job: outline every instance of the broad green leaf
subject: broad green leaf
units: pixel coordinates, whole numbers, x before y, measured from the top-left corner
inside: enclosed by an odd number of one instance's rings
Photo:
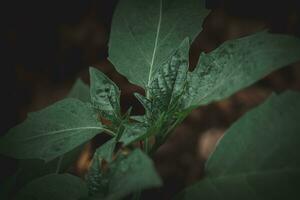
[[[100,71],[96,69],[91,67],[90,70],[91,86],[90,90],[91,98],[94,108],[95,106],[100,112],[103,117],[113,122],[117,122],[120,118],[121,114],[120,113],[120,92],[117,86],[104,74]]]
[[[188,37],[193,40],[200,31],[202,23],[209,11],[205,9],[204,0],[154,0],[150,1],[132,0],[121,0],[116,8],[113,19],[109,43],[109,59],[120,73],[126,76],[130,82],[141,86],[145,88],[149,87],[155,75],[164,62],[170,55],[173,50],[176,49],[184,38]]]
[[[75,98],[80,100],[84,102],[90,102],[90,91],[89,86],[84,83],[81,79],[77,79],[70,91],[68,95],[69,98]]]
[[[29,114],[26,120],[19,125],[9,130],[7,134],[0,139],[0,153],[20,159],[41,159],[47,162],[73,149],[89,140],[97,134],[103,131],[103,128],[93,110],[86,104],[76,99],[69,98],[58,102],[40,111]]]
[[[215,50],[207,54],[204,53],[200,55],[199,62],[195,70],[190,74],[189,89],[189,95],[185,102],[187,107],[190,106],[197,106],[210,103],[210,102],[220,100],[229,96],[241,89],[248,86],[277,69],[300,60],[300,39],[289,36],[277,34],[272,34],[265,32],[261,32],[256,34],[238,39],[227,41]]]
[[[0,194],[4,194],[8,196],[6,197],[1,197],[7,200],[9,195],[17,191],[26,184],[34,179],[44,176],[48,174],[55,173],[65,172],[77,158],[82,149],[83,145],[77,147],[69,152],[52,160],[49,162],[44,162],[43,160],[35,159],[27,159],[19,161],[18,168],[17,172],[4,183],[6,187],[1,190]],[[89,87],[79,79],[77,79],[68,96],[68,97],[72,98],[76,98],[80,100],[85,102],[89,102],[90,100]]]
[[[215,150],[206,164],[206,178],[185,190],[181,195],[179,199],[205,199],[209,200],[218,199],[247,199],[251,200],[262,199],[266,200],[285,199],[299,199],[300,195],[298,191],[300,186],[300,159],[299,155],[300,141],[300,93],[292,92],[286,92],[278,96],[274,95],[261,105],[246,114],[231,126],[220,141]]]
[[[248,200],[280,200],[284,199],[299,200],[299,193],[298,189],[300,185],[300,172],[299,168],[295,169],[284,168],[279,170],[271,170],[263,172],[251,172],[243,174],[215,177],[217,178],[211,178],[209,177],[190,187],[184,192],[179,195],[176,199],[193,200],[203,199],[208,200],[241,200],[239,199]]]
[[[57,158],[49,163],[44,163],[47,165],[42,168],[50,168],[47,166],[56,166],[56,171],[59,172],[63,172],[76,160],[83,149],[85,145],[84,143],[83,145],[79,146],[63,155]],[[86,84],[79,78],[78,78],[70,91],[68,95],[69,98],[75,98],[87,103],[91,102],[90,91],[90,87]]]
[[[20,187],[32,180],[39,177],[49,174],[54,173],[61,173],[66,171],[76,159],[79,155],[82,149],[83,145],[81,145],[59,157],[54,159],[49,162],[46,162],[42,160],[33,159],[25,160],[20,160],[19,163],[19,169],[17,173],[16,180],[17,187]]]
[[[148,188],[157,187],[161,185],[161,180],[155,170],[151,159],[140,150],[136,149],[128,155],[120,155],[113,162],[109,163],[108,168],[101,173],[99,177],[102,176],[99,180],[101,184],[95,184],[96,190],[92,190],[97,192],[93,196],[94,199],[98,199],[111,200],[121,199],[126,196],[134,192]],[[92,161],[98,163],[98,160],[95,156]]]
[[[289,91],[279,95],[272,95],[268,100],[258,107],[249,112],[239,120],[231,126],[217,147],[212,157],[208,161],[207,166],[207,173],[220,176],[225,174],[234,173],[240,173],[257,169],[264,170],[291,167],[300,167],[300,157],[298,156],[297,149],[300,148],[300,137],[299,133],[300,129],[300,125],[299,121],[300,117],[300,93]]]
[[[17,195],[16,199],[19,200],[75,200],[87,196],[88,192],[86,185],[81,179],[72,175],[68,174],[52,174],[45,176],[35,180],[25,186]]]

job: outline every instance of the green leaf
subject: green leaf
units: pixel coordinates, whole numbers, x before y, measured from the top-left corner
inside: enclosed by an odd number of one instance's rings
[[[152,104],[152,108],[155,115],[171,110],[172,105],[177,111],[178,107],[178,101],[179,99],[185,91],[185,87],[187,83],[187,76],[189,61],[189,41],[187,37],[179,47],[174,53],[162,66],[151,83],[149,90],[149,97]]]
[[[185,190],[178,199],[205,199],[209,200],[216,199],[262,199],[266,200],[285,199],[299,199],[300,175],[300,159],[299,155],[300,145],[300,125],[299,121],[300,117],[300,93],[292,92],[287,92],[278,96],[274,95],[261,105],[246,114],[231,126],[220,141],[215,150],[206,164],[206,178]]]
[[[84,103],[75,99],[65,99],[54,104],[40,111],[29,114],[26,120],[19,125],[9,130],[9,131],[0,141],[0,152],[3,154],[14,157],[18,159],[41,159],[47,162],[65,153],[86,142],[99,133],[103,131],[103,128],[92,109]]]
[[[186,100],[186,107],[193,106],[197,106],[210,103],[210,102],[220,100],[229,96],[241,89],[248,86],[277,69],[300,60],[300,39],[289,36],[277,34],[272,34],[265,32],[262,32],[238,39],[228,41],[215,50],[207,54],[201,54],[199,62],[195,70],[190,74],[189,89],[189,94]]]
[[[17,182],[18,186],[22,186],[30,181],[34,179],[48,174],[65,172],[71,165],[76,159],[81,151],[83,145],[81,145],[74,149],[55,159],[50,161],[51,162],[46,162],[42,160],[31,160],[33,159],[25,160],[20,160],[19,167],[19,169],[17,173]]]
[[[112,161],[113,154],[115,146],[116,146],[116,142],[115,138],[112,138],[112,139],[102,145],[98,148],[94,154],[91,166],[90,167],[86,178],[90,196],[91,195],[93,195],[97,193],[105,193],[107,190],[108,179],[104,174],[103,176],[101,168],[103,167],[102,164],[103,161],[110,162]]]
[[[82,145],[49,162],[45,162],[42,160],[35,159],[31,159],[19,160],[18,169],[13,176],[9,177],[4,183],[0,189],[0,199],[9,199],[8,197],[18,191],[26,184],[37,178],[44,176],[48,174],[65,172],[66,170],[70,168],[71,164],[75,161],[82,149]],[[3,197],[4,194],[6,197]]]
[[[148,94],[148,98],[143,96],[139,94],[134,94],[137,98],[145,108],[147,118],[151,121],[152,120],[157,121],[157,119],[160,115],[170,112],[169,116],[174,115],[174,113],[181,109],[182,102],[180,101],[182,96],[185,92],[186,87],[187,83],[187,77],[189,61],[189,56],[188,58],[189,50],[189,43],[188,38],[186,38],[168,60],[164,63],[155,76],[149,87]]]
[[[96,199],[113,200],[120,199],[136,191],[137,191],[153,187],[157,187],[161,185],[161,180],[155,170],[151,159],[140,150],[136,149],[127,156],[125,155],[119,155],[116,160],[108,164],[108,169],[107,169],[98,174],[98,184],[94,184],[93,193],[93,197]],[[93,163],[99,164],[97,156],[93,158]],[[100,167],[98,164],[98,169]]]
[[[130,119],[134,120],[138,122],[142,123],[146,122],[146,116],[144,115],[136,115],[134,116],[130,116]]]
[[[84,102],[90,102],[90,90],[89,86],[84,83],[81,79],[77,79],[75,83],[71,89],[68,95],[69,98],[75,98],[80,100]]]
[[[145,97],[139,94],[135,94],[138,100],[141,102],[145,109],[146,113],[146,122],[149,126],[148,131],[146,130],[141,132],[133,130],[130,139],[138,138],[142,138],[152,133],[156,135],[156,141],[157,145],[161,145],[165,140],[168,134],[181,120],[181,116],[179,113],[184,107],[184,103],[182,98],[186,91],[188,70],[189,60],[189,42],[188,38],[182,41],[182,42],[178,48],[170,57],[162,66],[158,71],[150,85],[147,97]]]
[[[116,145],[116,141],[115,138],[113,138],[111,139],[99,147],[96,151],[94,155],[94,157],[98,159],[98,161],[100,161],[104,159],[105,160],[108,162],[111,162],[112,160],[114,150]],[[100,165],[100,162],[99,163]]]
[[[292,199],[296,200],[299,199],[299,193],[298,189],[300,185],[300,169],[281,169],[279,170],[271,170],[263,172],[251,172],[243,174],[215,177],[217,178],[206,178],[202,181],[190,187],[183,193],[175,199],[198,200],[198,199],[213,200],[228,200],[226,199],[234,200],[238,200],[242,199],[249,200],[273,200]]]
[[[148,136],[148,127],[143,123],[132,123],[127,125],[126,124],[124,131],[121,136],[119,141],[123,143],[123,146],[127,146],[139,140],[141,140]]]
[[[19,200],[75,200],[87,196],[88,192],[85,183],[79,178],[69,174],[62,174],[60,175],[56,174],[52,174],[40,178],[33,181],[24,187],[18,194],[16,199]]]
[[[61,156],[60,156],[49,162],[44,162],[43,160],[35,159],[30,159],[20,160],[18,165],[18,169],[14,176],[7,180],[8,185],[5,189],[6,194],[9,194],[19,190],[22,187],[29,182],[37,178],[47,175],[47,174],[65,172],[69,168],[79,155],[84,145],[81,145],[70,151]],[[90,102],[90,97],[89,86],[84,83],[81,79],[77,79],[70,91],[68,97],[72,98],[76,98],[84,102]]]
[[[184,38],[188,37],[193,40],[200,31],[202,23],[209,11],[205,9],[204,0],[154,0],[150,1],[132,0],[121,0],[116,8],[113,19],[109,45],[109,59],[120,73],[126,76],[130,82],[141,86],[145,88],[149,87],[155,75],[164,62],[170,55],[174,49],[176,49]]]
[[[151,118],[151,116],[150,116],[153,111],[152,110],[152,103],[149,99],[142,95],[138,93],[134,93],[134,95],[143,106],[145,110],[146,114],[146,119],[149,118]]]
[[[91,86],[90,90],[91,98],[94,108],[95,106],[100,112],[103,117],[114,122],[115,122],[119,121],[121,115],[120,112],[120,92],[118,88],[114,83],[113,81],[112,81],[100,71],[96,69],[91,67],[90,70]]]

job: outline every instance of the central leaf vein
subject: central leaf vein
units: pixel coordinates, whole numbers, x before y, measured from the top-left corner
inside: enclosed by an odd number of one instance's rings
[[[149,88],[151,81],[153,71],[153,67],[156,54],[158,45],[158,41],[160,33],[162,17],[162,0],[160,0],[159,15],[158,23],[157,28],[156,34],[154,47],[151,61],[149,73],[148,79],[147,88]],[[147,94],[149,95],[148,91]]]
[[[87,129],[96,130],[106,130],[102,127],[79,127],[77,128],[73,128],[65,129],[54,131],[53,131],[43,134],[30,137],[27,137],[24,141],[37,139],[37,138],[53,135],[58,134],[64,132],[76,131],[81,130],[89,130]]]

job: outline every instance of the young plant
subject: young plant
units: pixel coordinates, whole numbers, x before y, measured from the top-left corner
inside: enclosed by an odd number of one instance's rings
[[[155,0],[151,1],[131,0],[121,0],[115,11],[109,43],[109,59],[118,71],[132,83],[142,87],[146,95],[134,94],[146,110],[143,116],[131,116],[130,108],[125,114],[120,111],[120,92],[117,86],[104,74],[94,68],[90,68],[90,88],[78,80],[68,97],[38,112],[30,113],[24,122],[10,130],[0,141],[0,153],[22,160],[20,170],[6,185],[6,193],[12,188],[20,188],[15,198],[24,199],[58,200],[63,199],[122,199],[129,195],[136,199],[141,198],[141,191],[148,188],[161,186],[162,182],[149,157],[163,144],[173,130],[193,109],[228,97],[239,90],[245,88],[278,68],[300,60],[300,40],[290,36],[269,33],[265,31],[249,36],[225,42],[217,49],[209,53],[202,53],[194,71],[189,71],[189,53],[190,43],[200,31],[201,24],[208,13],[201,0]],[[287,92],[278,96],[273,94],[265,103],[246,114],[231,127],[220,142],[206,165],[206,176],[203,180],[180,193],[176,199],[282,199],[288,195],[296,195],[300,183],[299,174],[300,161],[297,151],[299,144],[300,94],[293,92]],[[97,149],[85,181],[64,172],[80,151],[82,146],[98,134],[108,134],[112,138]],[[138,149],[136,143],[142,144]],[[103,124],[103,120],[110,123]]]

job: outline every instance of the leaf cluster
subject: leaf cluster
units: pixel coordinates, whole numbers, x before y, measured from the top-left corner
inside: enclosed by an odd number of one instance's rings
[[[157,172],[150,157],[166,140],[174,128],[195,108],[223,99],[252,84],[277,69],[300,60],[300,40],[290,36],[269,33],[264,31],[238,39],[227,41],[210,53],[202,53],[194,71],[189,71],[189,54],[190,44],[201,30],[202,23],[209,12],[201,0],[155,0],[151,1],[131,0],[121,0],[114,14],[109,44],[109,59],[118,71],[132,83],[142,87],[146,95],[134,94],[146,111],[143,116],[131,116],[131,109],[122,114],[120,104],[120,91],[117,85],[104,74],[95,68],[90,67],[90,88],[80,80],[76,82],[68,97],[38,112],[30,113],[24,122],[9,130],[7,134],[0,139],[0,152],[20,160],[20,168],[16,174],[5,182],[0,193],[5,199],[12,192],[17,191],[16,199],[82,199],[121,199],[131,195],[138,200],[143,189],[162,186],[162,181]],[[182,199],[283,199],[288,195],[298,198],[297,189],[300,184],[299,174],[300,161],[297,152],[299,145],[300,94],[291,91],[278,95],[274,94],[261,105],[246,114],[229,128],[206,164],[206,178],[184,190],[175,198]],[[93,156],[92,163],[84,181],[66,172],[67,168],[76,159],[84,144],[98,134],[108,134],[112,138],[97,149]]]

